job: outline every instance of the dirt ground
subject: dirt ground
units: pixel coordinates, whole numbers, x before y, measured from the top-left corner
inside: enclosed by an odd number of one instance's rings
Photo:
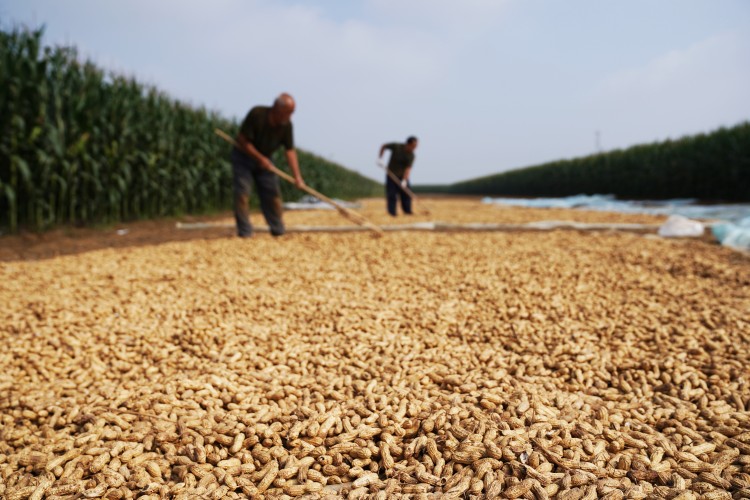
[[[0,261],[31,260],[78,253],[107,248],[139,247],[177,241],[224,238],[234,237],[233,218],[231,212],[212,216],[192,216],[120,223],[104,228],[86,228],[64,227],[38,233],[26,231],[18,235],[0,235]],[[416,203],[414,216],[392,218],[385,211],[385,202],[381,199],[368,199],[360,201],[362,207],[356,210],[376,224],[402,224],[416,222],[434,221],[458,223],[478,222],[483,223],[524,223],[547,220],[587,222],[661,224],[666,218],[657,216],[562,209],[540,209],[496,206],[482,203],[479,198],[424,198],[423,203]],[[286,226],[303,225],[352,225],[351,221],[333,211],[313,210],[309,211],[286,211],[285,217]],[[204,222],[222,223],[227,226],[204,229],[177,229],[176,222]],[[265,226],[261,215],[256,212],[251,215],[251,220],[255,226]]]

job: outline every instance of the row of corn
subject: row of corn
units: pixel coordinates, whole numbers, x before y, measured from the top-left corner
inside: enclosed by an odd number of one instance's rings
[[[203,108],[196,108],[175,100],[152,86],[141,84],[133,78],[106,72],[90,62],[82,62],[75,49],[67,47],[43,47],[41,30],[0,31],[0,228],[16,232],[20,227],[43,228],[62,223],[90,224],[228,209],[232,204],[231,171],[227,146],[213,135],[215,127],[234,134],[237,124]],[[369,195],[375,192],[375,183],[308,153],[302,153],[300,164],[311,187],[323,183],[330,196],[349,197]],[[298,196],[285,186],[283,195]]]

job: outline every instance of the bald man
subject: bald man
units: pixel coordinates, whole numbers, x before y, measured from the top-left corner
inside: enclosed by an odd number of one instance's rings
[[[303,187],[304,183],[299,169],[298,160],[294,144],[291,116],[295,108],[295,102],[291,95],[282,92],[275,100],[272,106],[256,106],[250,110],[242,123],[237,138],[237,147],[233,148],[231,157],[233,169],[234,210],[238,237],[250,237],[254,233],[249,218],[249,211],[248,207],[251,185],[254,181],[260,201],[261,210],[273,236],[283,235],[285,230],[282,218],[282,204],[278,177],[271,169],[273,165],[269,157],[281,146],[285,148],[286,161],[292,170],[297,187]]]

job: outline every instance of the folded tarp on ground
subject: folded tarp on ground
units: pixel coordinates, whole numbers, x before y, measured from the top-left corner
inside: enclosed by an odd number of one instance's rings
[[[287,202],[283,203],[283,207],[288,210],[316,210],[320,209],[327,210],[332,210],[337,208],[332,205],[322,201],[310,195],[305,195],[296,202]],[[348,202],[337,199],[332,200],[343,207],[353,209],[362,207],[360,203]]]
[[[746,250],[750,250],[750,217],[746,217],[736,222],[723,222],[715,224],[711,228],[713,234],[722,245],[738,249]]]

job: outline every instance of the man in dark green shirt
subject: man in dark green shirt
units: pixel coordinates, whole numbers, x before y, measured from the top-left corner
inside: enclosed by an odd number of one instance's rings
[[[388,143],[381,146],[379,158],[382,158],[384,151],[388,150],[391,152],[387,168],[392,173],[399,179],[400,184],[393,180],[390,175],[386,175],[386,187],[387,209],[389,214],[393,216],[397,216],[397,202],[400,197],[403,212],[408,215],[412,215],[411,198],[403,187],[410,188],[409,178],[412,166],[415,158],[414,151],[418,145],[418,141],[416,137],[410,136],[405,143]]]
[[[287,162],[291,168],[298,188],[304,186],[294,145],[291,116],[295,108],[295,102],[291,95],[284,93],[278,96],[272,106],[257,106],[251,109],[242,123],[237,139],[237,145],[232,152],[233,179],[235,204],[234,210],[238,237],[250,237],[253,231],[249,219],[248,201],[253,180],[260,200],[261,210],[273,236],[283,235],[285,231],[282,219],[282,203],[280,193],[278,176],[271,170],[272,164],[270,157],[280,146],[284,147]]]

